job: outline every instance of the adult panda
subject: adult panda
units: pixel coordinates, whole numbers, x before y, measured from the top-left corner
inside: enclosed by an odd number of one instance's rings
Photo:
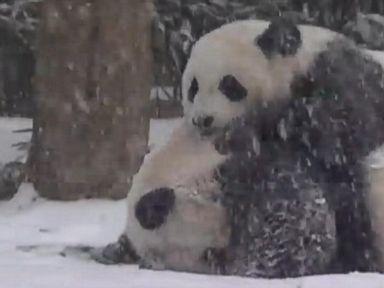
[[[244,275],[258,277],[277,277],[282,275],[268,267],[256,274],[246,274],[241,271],[246,263],[237,249],[233,249],[233,242],[230,235],[239,231],[230,228],[231,216],[235,217],[231,220],[240,219],[241,213],[234,215],[230,214],[228,196],[223,194],[223,168],[232,160],[228,153],[223,153],[224,145],[228,143],[219,134],[216,143],[199,135],[197,130],[183,122],[172,134],[169,140],[164,146],[148,155],[139,171],[134,177],[132,186],[127,198],[128,212],[125,230],[118,242],[107,246],[100,254],[95,254],[97,260],[104,263],[139,263],[141,267],[159,270],[166,269],[202,273]],[[300,259],[301,268],[293,267],[287,275],[291,276],[304,275],[323,272],[326,265],[334,254],[335,246],[334,219],[320,189],[313,189],[313,184],[303,178],[291,192],[290,199],[295,199],[295,204],[289,206],[289,224],[279,230],[276,239],[264,243],[263,253],[267,247],[270,252],[278,251],[281,243],[291,241],[287,255],[305,255],[305,259]],[[257,237],[249,240],[255,243],[263,243],[271,227],[282,224],[280,220],[282,208],[262,229]],[[260,207],[271,205],[286,205],[286,199],[277,193],[258,200]],[[299,240],[307,235],[312,235],[315,239],[303,244]],[[248,244],[244,242],[239,247],[245,248]]]
[[[182,154],[159,153],[163,168],[148,167],[148,171],[164,174],[167,181],[152,180],[153,176],[141,179],[128,195],[129,215],[125,236],[118,247],[131,247],[130,252],[152,267],[201,272],[212,272],[209,263],[219,263],[225,273],[258,277],[274,277],[295,276],[319,273],[382,269],[384,218],[380,213],[384,203],[383,189],[380,184],[383,174],[383,169],[369,169],[366,164],[372,153],[384,143],[383,94],[383,74],[381,66],[364,55],[341,36],[324,29],[308,26],[297,26],[280,19],[271,23],[260,21],[245,21],[229,24],[204,36],[195,46],[183,77],[183,92],[185,112],[184,132],[193,134],[193,128],[205,137],[197,143],[207,143],[209,153],[201,153],[199,149],[188,155],[203,162],[212,162],[207,155],[216,155],[217,159],[199,173],[194,172],[183,178],[168,176],[180,167],[188,167],[189,159],[168,171],[167,162]],[[181,195],[176,187],[190,187],[200,195],[210,195],[204,185],[189,186],[191,174],[193,179],[213,179],[218,215],[188,226],[194,215],[179,208],[176,199]],[[212,197],[205,204],[194,210],[197,216],[212,210]],[[219,157],[209,144],[212,139],[223,158]],[[230,227],[230,237],[226,237],[226,226]],[[173,185],[178,180],[182,185]]]
[[[127,197],[127,218],[125,230],[118,242],[107,246],[101,255],[96,254],[96,260],[106,263],[116,263],[120,262],[133,263],[138,262],[141,267],[159,270],[166,269],[204,273],[213,272],[211,264],[203,258],[207,248],[224,248],[228,245],[229,233],[229,228],[224,207],[220,204],[221,192],[220,187],[214,176],[215,169],[226,161],[228,157],[217,152],[211,142],[201,138],[197,132],[185,123],[181,123],[171,134],[169,141],[146,156],[144,161],[138,172],[134,177],[132,185]]]

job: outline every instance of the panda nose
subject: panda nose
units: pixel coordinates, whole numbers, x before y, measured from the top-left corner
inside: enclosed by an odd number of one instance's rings
[[[205,129],[210,128],[213,123],[214,119],[212,116],[197,116],[199,117],[194,117],[192,120],[193,125],[194,125],[199,128]]]

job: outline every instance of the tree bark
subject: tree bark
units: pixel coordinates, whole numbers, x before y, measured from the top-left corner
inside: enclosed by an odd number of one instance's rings
[[[146,0],[52,0],[43,2],[41,23],[38,33],[38,40],[36,77],[37,107],[30,161],[33,181],[38,192],[44,197],[67,200],[98,197],[119,198],[125,197],[130,187],[132,177],[137,171],[147,150],[147,141],[149,125],[149,98],[152,81],[151,24],[151,2]]]

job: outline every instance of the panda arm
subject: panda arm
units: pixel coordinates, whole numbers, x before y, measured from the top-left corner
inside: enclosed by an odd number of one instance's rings
[[[119,263],[131,264],[138,263],[140,259],[127,236],[123,233],[119,238],[117,242],[109,244],[102,248],[94,250],[91,254],[91,258],[97,262],[104,264],[121,264]]]
[[[251,201],[252,206],[249,210],[248,219],[248,227],[254,227],[249,232],[249,237],[255,240],[253,244],[248,247],[248,253],[253,254],[254,261],[250,263],[252,267],[259,266],[260,271],[267,277],[291,277],[328,272],[334,258],[337,244],[337,238],[335,224],[334,212],[325,198],[323,188],[303,173],[298,172],[288,166],[274,165],[270,175],[262,184],[263,196]],[[257,224],[253,223],[254,219],[258,219]]]
[[[231,242],[229,254],[234,254],[233,264],[227,270],[231,273],[259,277],[291,277],[326,272],[335,254],[336,244],[336,238],[334,212],[324,197],[322,187],[316,183],[304,172],[298,171],[291,159],[279,160],[269,162],[257,167],[258,171],[263,170],[262,178],[254,177],[249,181],[253,182],[253,189],[239,194],[234,192],[240,182],[235,180],[231,185],[224,187],[224,202],[229,212],[229,217],[231,225]]]
[[[329,205],[326,193],[321,170],[317,171],[319,175],[315,179],[305,163],[307,158],[312,159],[312,156],[289,137],[285,138],[280,136],[277,129],[278,117],[272,118],[267,118],[267,123],[276,126],[262,125],[266,123],[265,118],[260,121],[260,113],[247,118],[239,119],[232,123],[224,135],[217,139],[216,146],[220,153],[229,153],[229,159],[219,167],[216,176],[223,189],[223,201],[229,212],[229,217],[231,224],[231,250],[235,251],[235,260],[231,270],[236,274],[252,275],[256,277],[276,277],[297,276],[316,273],[322,273],[328,269],[336,253],[335,211]],[[255,137],[259,145],[255,150]]]

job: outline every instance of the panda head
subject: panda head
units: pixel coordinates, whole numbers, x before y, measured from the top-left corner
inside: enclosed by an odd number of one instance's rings
[[[218,153],[210,141],[204,141],[189,131],[185,125],[180,125],[172,134],[168,142],[157,150],[148,155],[138,173],[134,177],[132,186],[127,196],[128,212],[125,232],[138,256],[151,264],[160,263],[168,269],[180,269],[190,271],[202,272],[208,269],[201,258],[207,248],[214,247],[224,247],[228,241],[229,229],[226,217],[226,213],[220,202],[221,189],[214,177],[215,168],[225,161],[226,157]]]
[[[224,25],[201,38],[193,48],[182,79],[182,89],[185,120],[203,135],[209,135],[223,127],[232,120],[242,115],[250,108],[255,107],[255,103],[268,103],[289,94],[291,82],[296,74],[302,72],[309,66],[315,54],[319,52],[327,41],[336,34],[328,30],[310,26],[298,27],[288,20],[280,19],[270,22],[255,20],[240,21]]]

